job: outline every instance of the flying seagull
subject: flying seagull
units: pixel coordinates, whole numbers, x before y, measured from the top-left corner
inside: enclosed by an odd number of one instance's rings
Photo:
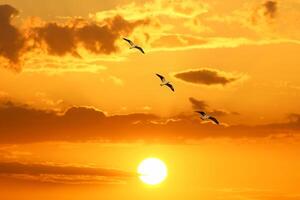
[[[162,83],[159,85],[164,86],[166,86],[170,88],[173,92],[175,91],[173,85],[168,81],[166,81],[165,77],[159,74],[156,74],[160,79]]]
[[[130,44],[130,49],[136,48],[137,49],[143,53],[144,54],[145,54],[144,50],[139,46],[135,44],[130,40],[126,38],[123,38],[123,40],[124,40]]]
[[[213,122],[218,125],[220,124],[218,120],[214,117],[207,115],[205,112],[201,111],[194,111],[200,114],[201,119],[205,121],[209,120]]]

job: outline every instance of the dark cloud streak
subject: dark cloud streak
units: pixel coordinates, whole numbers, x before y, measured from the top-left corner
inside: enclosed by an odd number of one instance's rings
[[[216,138],[220,137],[239,138],[245,138],[266,137],[279,134],[291,133],[300,134],[300,117],[293,114],[293,119],[288,122],[274,124],[253,126],[237,125],[227,127],[221,126],[215,126],[211,124],[202,124],[200,119],[196,115],[182,116],[175,116],[171,118],[164,119],[153,115],[140,113],[125,115],[106,116],[103,112],[91,108],[81,107],[73,107],[69,109],[63,114],[59,114],[53,111],[47,111],[34,109],[27,106],[17,105],[10,103],[0,106],[0,143],[5,144],[14,144],[53,141],[83,142],[95,140],[101,142],[101,141],[118,142],[135,142],[139,141],[154,142],[164,142],[168,143],[179,142],[183,142],[190,139]],[[211,112],[216,112],[219,110],[214,110]]]
[[[93,183],[97,184],[108,183],[117,183],[130,179],[128,178],[136,177],[136,174],[113,169],[95,168],[91,167],[71,166],[67,166],[51,164],[35,164],[15,162],[0,162],[0,175],[6,177],[21,179],[32,181],[32,180],[37,181],[57,183],[72,184],[82,184]]]
[[[226,85],[235,81],[239,79],[238,77],[229,77],[220,73],[220,72],[216,70],[203,68],[203,69],[194,70],[177,73],[176,72],[175,77],[179,79],[190,83],[208,85],[215,85],[219,84],[222,85]]]

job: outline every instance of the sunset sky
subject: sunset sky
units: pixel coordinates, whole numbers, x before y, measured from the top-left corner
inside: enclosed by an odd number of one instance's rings
[[[53,0],[49,1],[33,0],[0,0],[0,199],[11,200],[61,200],[136,199],[179,200],[184,199],[199,200],[300,200],[300,0],[109,0]],[[140,181],[137,172],[138,163],[149,157],[160,158],[168,167],[168,178],[159,185],[150,186]],[[194,110],[202,110],[217,118],[222,124],[204,123]],[[161,86],[156,73],[162,74],[175,86],[175,92]],[[145,55],[129,47],[122,37],[129,38],[145,49]]]

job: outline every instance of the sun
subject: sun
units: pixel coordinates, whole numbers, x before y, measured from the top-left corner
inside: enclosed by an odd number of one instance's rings
[[[145,183],[151,185],[155,185],[160,183],[164,181],[167,176],[167,168],[163,161],[159,160],[161,159],[153,158],[147,158],[140,163],[138,167],[138,173],[141,180]]]

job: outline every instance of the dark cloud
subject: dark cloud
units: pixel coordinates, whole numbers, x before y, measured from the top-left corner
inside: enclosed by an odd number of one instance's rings
[[[235,125],[227,127],[214,125],[209,123],[203,124],[196,114],[188,115],[175,116],[171,118],[161,118],[154,115],[139,113],[134,114],[107,116],[102,112],[92,108],[80,107],[72,107],[62,114],[54,111],[48,111],[35,109],[28,106],[14,104],[10,102],[0,106],[0,143],[5,144],[13,144],[52,141],[66,141],[70,142],[98,140],[99,141],[122,142],[134,142],[138,141],[153,142],[164,142],[168,143],[181,142],[191,139],[215,138],[220,137],[240,138],[265,137],[286,134],[300,134],[300,116],[294,114],[292,119],[285,123],[281,123],[255,126]],[[225,114],[217,110],[211,110],[212,114],[218,115]]]
[[[267,21],[268,23],[272,22],[270,20],[274,19],[276,16],[278,12],[278,2],[274,0],[267,0],[255,8],[252,14],[251,20],[253,24],[257,24],[259,22],[263,20],[263,21]]]
[[[0,143],[23,143],[43,141],[74,141],[100,139],[108,139],[117,140],[122,139],[126,140],[126,134],[122,135],[124,130],[129,129],[136,124],[158,118],[156,116],[148,114],[137,114],[139,113],[124,115],[106,116],[103,112],[87,107],[72,107],[62,114],[51,111],[41,110],[35,109],[25,105],[17,104],[10,102],[5,102],[0,107],[0,133],[8,133],[6,134],[0,135]]]
[[[63,23],[53,22],[40,22],[39,25],[28,23],[24,25],[22,30],[12,25],[11,22],[14,16],[18,15],[18,10],[9,5],[0,5],[0,56],[7,59],[9,63],[7,67],[20,69],[20,64],[21,56],[24,54],[34,50],[41,50],[51,55],[60,56],[71,55],[76,57],[80,57],[78,50],[81,47],[94,54],[108,54],[115,53],[119,50],[116,43],[124,36],[128,36],[130,34],[138,27],[150,24],[150,20],[146,19],[133,21],[129,21],[118,15],[104,20],[100,22],[84,20],[85,19],[73,19]]]
[[[55,23],[50,23],[43,26],[45,27],[35,29],[37,36],[35,39],[39,42],[45,42],[48,53],[51,54],[55,55],[62,56],[68,53],[70,53],[74,55],[76,55],[76,44],[74,32],[73,28],[65,26],[65,27],[59,25]]]
[[[190,97],[189,100],[192,105],[193,109],[198,110],[206,110],[208,107],[207,103],[204,101],[196,99],[192,97]]]
[[[223,110],[219,109],[215,109],[211,110],[209,107],[209,106],[205,101],[196,99],[197,98],[190,97],[189,100],[192,105],[192,108],[195,110],[200,110],[204,111],[209,112],[209,114],[217,117],[221,117],[231,115],[239,115],[239,113],[235,112],[230,112]]]
[[[33,164],[14,162],[0,162],[0,175],[5,177],[9,177],[13,178],[46,182],[58,183],[71,184],[83,184],[92,183],[96,184],[113,183],[118,183],[123,182],[132,177],[137,176],[133,173],[132,173],[111,169],[98,168],[90,167],[72,166],[68,166],[44,164]]]
[[[12,18],[17,15],[18,15],[18,11],[16,9],[9,5],[0,5],[0,55],[9,60],[14,67],[16,67],[19,62],[19,60],[21,53],[22,49],[24,48],[25,40],[23,36],[19,30],[14,26],[11,23]]]
[[[211,69],[207,69],[203,68],[205,69],[201,69],[190,71],[182,72],[175,74],[175,77],[184,81],[196,84],[213,85],[219,84],[224,85],[228,84],[235,81],[239,79],[238,77],[229,77],[216,70]]]
[[[272,0],[269,0],[263,3],[264,13],[265,16],[270,18],[274,18],[276,16],[277,10],[278,9],[277,6],[277,2]]]
[[[77,49],[81,46],[87,50],[93,53],[98,54],[109,54],[117,52],[118,48],[115,42],[123,36],[130,34],[136,27],[149,24],[149,20],[140,20],[132,22],[127,21],[122,17],[118,15],[112,18],[104,20],[101,24],[96,23],[92,22],[87,22],[83,20],[76,21],[61,25],[57,23],[49,23],[41,27],[35,28],[34,31],[35,35],[34,36],[35,40],[38,41],[40,47],[46,45],[47,52],[51,54],[61,56],[68,54],[79,56]]]

